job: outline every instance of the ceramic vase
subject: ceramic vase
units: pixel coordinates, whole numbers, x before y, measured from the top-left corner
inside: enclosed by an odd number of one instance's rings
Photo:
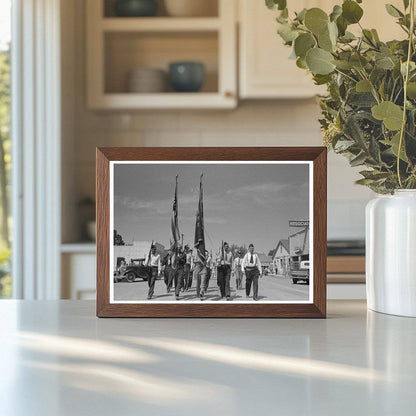
[[[410,317],[416,317],[416,190],[398,190],[392,195],[378,197],[370,201],[366,208],[366,279],[367,301],[368,308],[377,312]]]

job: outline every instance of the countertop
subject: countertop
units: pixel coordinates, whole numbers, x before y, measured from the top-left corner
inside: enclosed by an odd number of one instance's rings
[[[0,301],[0,415],[4,416],[129,415],[291,415],[378,415],[416,415],[416,319],[396,317],[368,311],[363,301],[329,301],[327,320],[202,319],[96,319],[95,303],[87,301],[5,301]]]

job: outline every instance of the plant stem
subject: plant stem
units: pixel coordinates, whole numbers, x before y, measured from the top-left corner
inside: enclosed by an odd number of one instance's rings
[[[410,0],[410,27],[409,34],[408,51],[406,63],[406,70],[404,78],[404,88],[403,86],[404,94],[404,107],[403,111],[402,124],[400,132],[400,137],[398,150],[397,161],[397,172],[398,180],[400,188],[403,187],[400,170],[400,158],[402,150],[404,135],[406,124],[407,93],[407,86],[409,78],[409,70],[413,47],[414,25],[414,6],[415,0]]]

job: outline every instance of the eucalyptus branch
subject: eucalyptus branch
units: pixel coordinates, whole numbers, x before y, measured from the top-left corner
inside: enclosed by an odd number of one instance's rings
[[[414,12],[415,14],[414,6],[415,0],[410,0],[410,26],[408,42],[408,48],[406,64],[406,69],[404,79],[404,85],[403,87],[404,95],[402,123],[400,135],[397,158],[397,172],[398,180],[400,187],[403,187],[400,169],[400,158],[402,150],[404,138],[404,134],[406,125],[406,112],[408,100],[407,95],[407,86],[409,79],[409,71],[412,54],[413,47],[414,27]]]

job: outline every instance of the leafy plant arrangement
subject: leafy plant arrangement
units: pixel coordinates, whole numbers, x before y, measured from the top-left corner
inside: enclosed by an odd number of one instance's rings
[[[351,166],[366,166],[360,173],[364,177],[356,182],[365,185],[380,194],[392,193],[399,188],[416,189],[416,72],[414,35],[415,25],[414,0],[403,0],[402,10],[388,3],[385,7],[405,33],[405,39],[381,42],[375,29],[364,29],[359,22],[363,15],[362,0],[344,0],[341,5],[335,5],[330,15],[319,8],[304,9],[290,19],[286,0],[266,0],[266,5],[271,9],[280,11],[278,22],[278,33],[287,45],[292,47],[292,57],[296,58],[297,66],[310,72],[317,85],[326,85],[329,94],[319,97],[323,117],[320,121],[326,146],[347,157]],[[356,36],[348,30],[350,25],[357,25],[360,35]]]

